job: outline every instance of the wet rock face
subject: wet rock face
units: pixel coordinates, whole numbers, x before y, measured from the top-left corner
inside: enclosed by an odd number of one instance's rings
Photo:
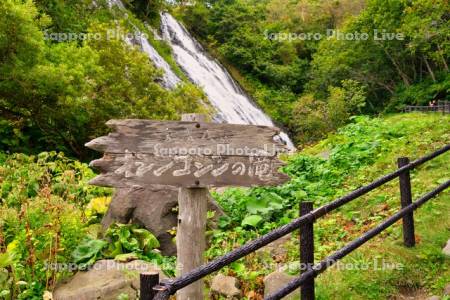
[[[140,288],[139,274],[143,272],[156,272],[160,273],[160,278],[167,278],[157,266],[151,264],[140,260],[136,260],[126,263],[120,263],[113,260],[100,260],[93,265],[88,271],[79,271],[67,281],[57,286],[53,294],[53,300],[115,300],[121,295],[127,295],[129,300],[138,299],[138,292]]]
[[[167,232],[177,226],[177,213],[176,208],[178,204],[178,189],[165,186],[158,186],[157,185],[147,188],[117,189],[114,195],[107,213],[102,220],[102,224],[105,229],[115,222],[124,223],[133,223],[141,225],[153,233],[158,239],[161,245],[160,249],[164,255],[176,255],[176,246],[173,240],[173,236]],[[208,204],[208,210],[216,211],[216,217],[223,215],[222,211],[212,198]]]

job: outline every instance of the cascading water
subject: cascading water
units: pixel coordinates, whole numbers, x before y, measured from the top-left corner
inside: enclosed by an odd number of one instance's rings
[[[163,70],[162,83],[163,86],[170,89],[174,88],[181,81],[177,75],[173,72],[169,64],[158,53],[154,48],[149,42],[145,35],[141,33],[135,25],[131,23],[135,30],[134,39],[126,39],[127,43],[139,45],[142,51],[147,54],[150,59],[158,69],[159,68]],[[123,4],[120,0],[109,0],[110,7],[115,6],[119,7],[122,10],[126,9]]]
[[[121,9],[125,9],[124,5],[123,4],[120,0],[108,0],[108,4],[110,8],[114,6],[118,6]]]
[[[168,13],[161,13],[161,23],[163,38],[171,45],[176,62],[193,82],[203,88],[210,102],[218,112],[216,119],[223,122],[237,124],[250,124],[270,126],[274,126],[273,121],[260,109],[251,100],[233,79],[226,69],[215,60],[208,56],[201,45],[196,41],[182,25]],[[292,142],[284,132],[279,135],[291,150],[295,148]]]
[[[155,66],[162,69],[164,73],[163,74],[163,85],[167,88],[173,88],[181,81],[177,75],[173,72],[170,66],[158,53],[151,45],[147,39],[144,36],[140,35],[138,41],[140,44],[142,51],[146,53],[153,62]]]
[[[212,106],[217,110],[216,121],[237,124],[249,124],[270,126],[274,126],[273,122],[262,110],[258,108],[233,79],[224,67],[220,65],[217,61],[208,56],[201,45],[193,38],[185,28],[168,13],[162,13],[161,18],[163,38],[171,45],[176,61],[189,78],[193,82],[203,88]],[[126,42],[140,45],[141,49],[145,52],[157,67],[163,70],[163,85],[167,88],[174,88],[181,80],[172,70],[169,64],[158,53],[149,42],[144,35],[140,33],[136,26],[132,24],[136,31],[137,38]],[[279,136],[287,145],[291,149],[296,149],[287,134],[281,132]],[[120,0],[109,0],[109,5],[118,7],[123,10],[126,9]]]

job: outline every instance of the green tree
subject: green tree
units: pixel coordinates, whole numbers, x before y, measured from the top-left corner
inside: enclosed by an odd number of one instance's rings
[[[368,34],[368,40],[342,40],[335,38],[322,41],[311,64],[311,80],[308,85],[310,91],[316,91],[322,97],[326,97],[329,85],[336,86],[344,79],[352,79],[360,82],[368,87],[368,108],[373,111],[382,110],[388,103],[391,97],[395,98],[398,88],[408,88],[430,76],[434,82],[438,81],[439,73],[448,72],[448,38],[449,19],[445,12],[450,10],[448,1],[434,1],[426,0],[404,1],[371,0],[364,11],[357,17],[351,20],[340,29],[345,33],[359,32]]]
[[[56,43],[44,40],[43,30],[49,23],[47,17],[38,15],[38,11],[31,1],[8,0],[1,5],[0,27],[4,33],[0,37],[0,50],[3,60],[0,69],[0,118],[21,126],[18,130],[30,134],[28,138],[20,137],[20,141],[27,142],[30,149],[40,150],[38,147],[62,150],[84,159],[90,155],[84,145],[87,141],[106,132],[105,123],[108,119],[119,118],[178,119],[183,112],[194,112],[204,110],[200,101],[204,97],[198,89],[189,84],[182,84],[173,91],[164,90],[158,82],[162,71],[155,68],[145,53],[121,39],[108,37],[106,32],[112,28],[120,32],[127,32],[125,21],[117,22],[92,21],[86,31],[92,38],[82,41]],[[8,126],[3,132],[11,132]]]

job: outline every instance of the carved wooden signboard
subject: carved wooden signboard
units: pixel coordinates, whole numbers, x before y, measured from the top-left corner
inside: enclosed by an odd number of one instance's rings
[[[99,169],[101,174],[92,180],[91,184],[103,186],[117,187],[146,186],[154,184],[161,184],[179,187],[238,186],[260,186],[281,184],[289,178],[277,170],[284,164],[278,158],[279,153],[286,151],[284,144],[273,139],[279,132],[278,128],[252,125],[220,124],[201,122],[170,121],[134,120],[112,120],[106,123],[114,131],[108,135],[97,138],[85,145],[90,148],[104,153],[103,158],[94,161],[90,164]]]
[[[277,128],[262,126],[206,123],[203,115],[187,114],[182,116],[182,121],[120,120],[112,120],[106,123],[114,131],[108,135],[95,139],[85,145],[90,148],[104,153],[104,157],[90,163],[102,172],[90,184],[120,188],[127,188],[135,186],[146,187],[153,185],[168,185],[180,188],[178,198],[179,207],[177,237],[177,262],[180,266],[179,275],[185,274],[203,264],[203,253],[205,249],[205,235],[209,194],[207,187],[214,186],[259,186],[280,184],[289,179],[278,170],[283,164],[278,158],[279,153],[286,151],[286,146],[273,138],[280,132]],[[203,299],[204,286],[202,279],[178,291],[177,300]]]

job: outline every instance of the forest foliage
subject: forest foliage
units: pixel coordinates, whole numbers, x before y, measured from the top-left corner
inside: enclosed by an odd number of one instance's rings
[[[448,38],[450,31],[449,3],[445,0],[342,0],[338,1],[318,0],[196,0],[179,6],[177,12],[193,33],[228,65],[237,71],[236,77],[266,111],[277,121],[288,128],[298,142],[314,141],[348,121],[348,117],[356,112],[373,113],[398,111],[406,104],[427,105],[430,100],[449,99],[448,92],[450,87],[449,66],[450,49]],[[355,107],[351,96],[346,98],[342,93],[358,94],[360,101]],[[338,118],[331,114],[339,114]]]
[[[145,53],[136,47],[128,44],[121,37],[130,31],[130,24],[124,14],[117,10],[111,10],[101,1],[96,2],[101,7],[95,7],[90,1],[80,0],[67,2],[61,1],[35,1],[7,0],[0,3],[0,104],[0,150],[34,152],[52,149],[62,151],[85,160],[90,154],[83,144],[106,131],[104,123],[112,118],[178,119],[183,112],[194,112],[204,110],[199,100],[204,98],[202,92],[191,84],[184,83],[171,91],[164,89],[160,84],[161,70],[156,69]],[[80,38],[68,39],[68,33],[74,33]],[[115,30],[114,39],[108,36],[110,30]],[[81,38],[88,35],[92,38]]]
[[[350,116],[360,113],[373,114],[386,111],[397,111],[407,104],[425,104],[434,99],[449,99],[449,3],[444,0],[361,0],[355,1],[295,0],[244,0],[148,1],[123,1],[129,13],[109,7],[106,0],[93,2],[86,0],[67,1],[51,0],[5,0],[0,5],[0,58],[0,150],[36,152],[47,150],[60,150],[84,160],[92,155],[83,145],[91,138],[105,132],[106,119],[126,117],[134,118],[177,119],[182,112],[205,111],[202,106],[204,96],[199,88],[185,82],[171,92],[159,86],[161,73],[137,47],[130,46],[120,36],[138,28],[144,32],[149,24],[154,28],[159,28],[159,11],[168,9],[181,19],[202,43],[227,66],[235,77],[266,112],[289,131],[298,145],[315,141],[348,122]],[[169,48],[164,42],[151,40],[155,47],[181,77],[185,78],[173,62]],[[55,40],[55,34],[69,34],[69,32],[96,38]],[[119,38],[111,39],[106,36],[112,28]],[[362,33],[368,34],[366,39],[356,38]]]
[[[275,187],[243,189],[233,188],[212,193],[226,214],[207,232],[211,242],[205,256],[212,259],[296,218],[300,201],[313,201],[316,208],[396,168],[397,156],[416,158],[450,143],[449,117],[440,115],[404,114],[375,118],[367,115],[397,111],[407,104],[427,105],[430,100],[449,99],[450,8],[447,0],[198,0],[194,1],[132,0],[123,1],[127,11],[109,7],[106,0],[1,0],[0,5],[0,299],[39,299],[75,270],[52,268],[57,265],[84,268],[103,258],[120,260],[139,259],[155,262],[169,275],[175,275],[174,257],[163,257],[157,250],[159,243],[151,232],[130,224],[115,224],[103,231],[100,222],[111,200],[111,190],[90,186],[87,181],[96,175],[85,162],[93,155],[83,144],[107,132],[105,122],[112,118],[179,119],[184,112],[209,112],[202,89],[188,82],[175,63],[169,45],[155,39],[151,29],[159,27],[159,12],[166,9],[175,14],[214,56],[218,57],[264,110],[289,132],[304,150],[289,157],[283,171],[292,178],[288,183]],[[417,216],[422,231],[418,231],[419,247],[401,256],[393,241],[400,240],[400,226],[391,227],[375,244],[382,244],[381,238],[388,238],[382,257],[399,260],[409,266],[404,272],[355,272],[340,276],[335,271],[317,284],[320,299],[356,299],[363,294],[372,299],[387,299],[406,285],[440,292],[450,276],[440,249],[448,223],[433,221],[449,210],[448,201],[441,205],[438,199],[423,208],[428,214]],[[322,258],[354,238],[385,217],[398,211],[398,185],[393,182],[323,219],[316,227],[316,257]],[[298,236],[294,234],[283,257],[251,255],[224,268],[222,272],[237,278],[246,297],[254,299],[263,295],[263,279],[277,263],[298,265]],[[119,35],[133,32],[136,28],[149,34],[151,43],[184,81],[174,89],[169,91],[161,86],[162,73],[138,47],[129,44]],[[441,156],[412,174],[415,198],[449,177],[448,156]],[[367,40],[341,38],[356,33],[368,33]],[[342,36],[328,37],[329,30],[338,30]],[[363,262],[367,257],[360,255],[350,259]],[[107,38],[112,29],[120,38]],[[67,39],[67,33],[75,33],[79,38]],[[307,144],[324,138],[328,137],[312,147]],[[299,38],[308,33],[314,34],[309,38]],[[336,280],[331,287],[325,280]],[[315,39],[314,32],[324,37]],[[422,238],[430,248],[420,243]],[[290,273],[299,274],[295,267]]]

